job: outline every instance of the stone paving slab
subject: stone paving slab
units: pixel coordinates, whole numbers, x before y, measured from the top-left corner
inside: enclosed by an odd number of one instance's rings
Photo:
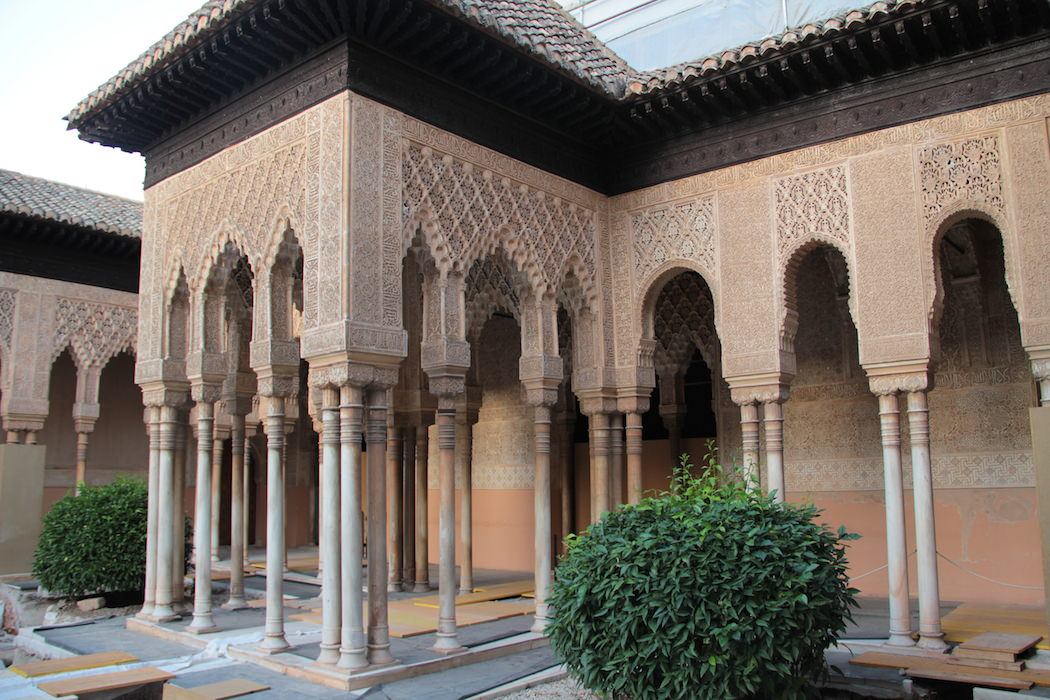
[[[361,697],[369,700],[457,700],[468,697],[557,665],[558,663],[549,647],[544,647],[488,661],[382,685],[371,689]]]
[[[48,643],[77,654],[87,654],[105,651],[121,651],[133,654],[143,661],[156,661],[193,655],[199,650],[176,642],[141,634],[125,628],[125,618],[119,617],[68,627],[55,627],[36,632]]]

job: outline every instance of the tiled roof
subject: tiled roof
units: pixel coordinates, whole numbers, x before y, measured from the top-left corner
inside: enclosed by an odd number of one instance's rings
[[[132,200],[80,188],[7,170],[0,169],[0,212],[32,216],[134,238],[140,238],[142,227],[142,204]]]
[[[757,58],[875,20],[901,9],[923,4],[928,0],[880,0],[866,7],[787,31],[782,34],[701,59],[654,71],[637,72],[552,0],[424,0],[430,4],[464,20],[537,57],[556,69],[617,99],[676,86],[697,76],[728,69],[751,58]],[[170,64],[208,39],[243,11],[256,5],[260,0],[208,0],[201,7],[121,71],[82,100],[67,116],[72,128],[84,117],[105,107],[157,70]]]
[[[769,37],[706,57],[665,68],[635,74],[628,81],[628,94],[643,94],[676,87],[698,77],[731,69],[750,60],[757,60],[784,50],[789,50],[811,41],[832,36],[845,30],[857,29],[871,22],[882,20],[889,15],[923,4],[926,0],[881,0],[863,8],[848,11],[822,21],[809,23],[788,30],[777,36]]]

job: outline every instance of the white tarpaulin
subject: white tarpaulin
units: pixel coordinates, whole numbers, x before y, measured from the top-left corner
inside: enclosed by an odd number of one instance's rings
[[[826,18],[865,4],[864,0],[713,0],[561,0],[565,8],[637,70],[650,70],[697,59],[781,33],[786,29]]]

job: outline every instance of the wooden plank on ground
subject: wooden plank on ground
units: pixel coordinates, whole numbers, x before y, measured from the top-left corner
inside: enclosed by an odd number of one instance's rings
[[[1016,660],[1006,661],[978,658],[970,658],[957,656],[953,654],[947,657],[946,662],[952,665],[975,668],[990,668],[1015,671],[1022,671],[1025,667],[1025,662]]]
[[[267,690],[269,686],[246,679],[236,678],[191,688],[186,688],[169,683],[164,686],[163,700],[225,700]]]
[[[998,632],[987,632],[978,635],[961,644],[960,649],[984,651],[999,653],[1009,653],[1016,656],[1032,648],[1042,639],[1042,635],[1009,634]]]
[[[456,596],[456,606],[470,605],[478,603],[509,598],[520,597],[533,591],[534,585],[533,580],[522,580],[476,588],[474,592]],[[434,595],[410,599],[415,606],[434,608],[439,608],[439,597]]]
[[[942,681],[971,685],[1018,690],[1029,690],[1033,685],[1031,681],[999,678],[975,673],[964,673],[956,671],[947,671],[927,669],[908,669],[904,672],[908,677]]]
[[[162,683],[172,679],[175,675],[150,666],[140,668],[53,681],[39,684],[39,689],[55,697],[62,697],[74,695],[83,696],[126,688],[133,688],[158,683]]]
[[[94,654],[81,655],[63,659],[57,659],[20,664],[9,668],[8,670],[25,677],[36,677],[59,673],[64,673],[140,661],[137,656],[124,652],[103,652]]]
[[[946,641],[962,643],[982,633],[991,632],[1036,636],[1044,636],[1036,646],[1041,649],[1050,649],[1050,641],[1046,638],[1047,626],[1044,607],[1038,606],[1002,605],[984,605],[965,603],[943,617],[942,625]]]
[[[955,649],[953,655],[961,659],[986,660],[992,661],[1009,662],[1016,660],[1016,654],[1009,652],[999,652],[976,649],[967,649],[960,646]]]
[[[883,652],[867,652],[851,659],[850,663],[857,665],[884,668],[931,670],[945,671],[957,673],[959,668],[947,662],[947,656],[942,658],[938,657],[898,654]],[[981,675],[991,677],[1030,681],[1039,686],[1050,687],[1050,672],[1027,668],[1021,671],[1015,671],[996,669],[981,670]]]

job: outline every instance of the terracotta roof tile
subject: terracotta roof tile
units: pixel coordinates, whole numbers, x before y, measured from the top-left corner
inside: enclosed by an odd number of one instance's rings
[[[105,194],[15,172],[0,169],[0,212],[32,216],[134,238],[141,238],[143,204],[132,200]]]

